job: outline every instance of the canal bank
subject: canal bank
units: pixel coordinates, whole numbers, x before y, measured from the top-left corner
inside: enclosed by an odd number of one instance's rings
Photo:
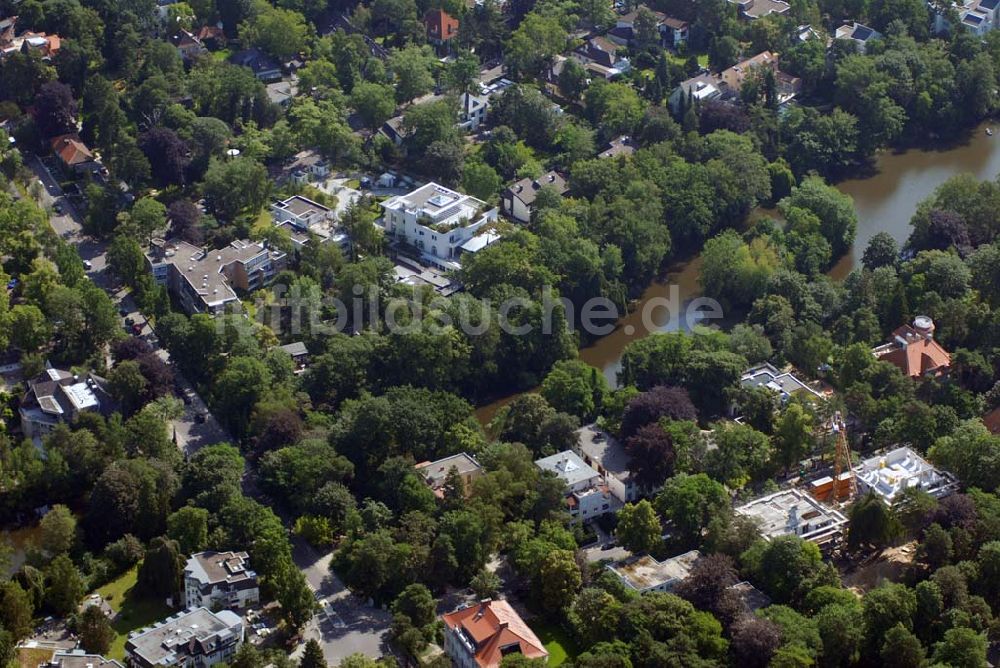
[[[987,136],[985,130],[996,124],[984,123],[962,140],[932,148],[880,153],[872,174],[863,178],[846,180],[836,185],[839,190],[853,197],[858,219],[858,228],[853,248],[829,271],[832,277],[842,279],[860,263],[861,257],[871,238],[880,231],[889,232],[902,246],[910,234],[909,222],[921,201],[932,195],[936,188],[953,176],[968,173],[981,180],[995,179],[1000,171],[1000,135]]]
[[[988,137],[984,130],[992,125],[987,122],[973,131],[964,140],[933,148],[886,152],[879,155],[870,174],[862,178],[845,180],[836,187],[853,198],[858,220],[857,233],[853,247],[829,272],[832,277],[842,281],[858,263],[871,238],[880,231],[889,232],[901,246],[910,234],[909,222],[920,201],[930,196],[937,187],[953,176],[968,172],[980,179],[993,179],[1000,173],[1000,136]],[[684,308],[700,294],[701,256],[696,256],[689,261],[672,267],[663,278],[652,283],[635,303],[631,312],[617,322],[614,331],[579,351],[580,359],[601,370],[614,386],[625,347],[633,341],[655,332],[676,329],[685,320],[678,315],[673,317],[662,308],[652,308],[653,318],[642,316],[650,311],[650,305],[669,299],[674,285]],[[514,394],[476,409],[477,419],[483,424],[488,423],[500,408],[516,398]]]

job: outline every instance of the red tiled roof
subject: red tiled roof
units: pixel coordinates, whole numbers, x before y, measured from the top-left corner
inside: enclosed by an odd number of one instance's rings
[[[435,9],[427,12],[424,17],[424,21],[429,38],[434,39],[446,40],[450,39],[456,35],[459,27],[459,20],[451,16],[441,9]]]
[[[217,39],[224,36],[223,30],[217,26],[206,25],[199,28],[196,35],[199,40],[213,39]]]
[[[907,345],[897,347],[879,357],[893,364],[902,370],[905,375],[912,377],[917,377],[932,373],[938,373],[950,366],[950,355],[934,338],[926,338],[917,333],[912,327],[907,325],[897,329],[893,334],[894,338],[898,337],[907,340]]]
[[[503,649],[516,645],[521,654],[528,658],[541,658],[549,655],[540,640],[506,601],[488,601],[443,615],[442,619],[447,627],[452,630],[461,628],[465,635],[475,644],[475,662],[482,668],[498,668],[505,653]]]
[[[51,140],[51,146],[53,151],[65,165],[72,166],[92,161],[94,160],[95,156],[76,134],[72,133],[55,137]]]

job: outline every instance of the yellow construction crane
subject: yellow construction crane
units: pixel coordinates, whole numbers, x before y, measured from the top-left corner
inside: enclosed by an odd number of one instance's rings
[[[835,438],[834,471],[832,497],[834,501],[840,501],[842,488],[841,475],[846,471],[848,475],[847,495],[845,501],[853,499],[857,494],[857,482],[854,473],[850,450],[846,436],[846,427],[841,412],[836,411],[831,422],[831,429]]]

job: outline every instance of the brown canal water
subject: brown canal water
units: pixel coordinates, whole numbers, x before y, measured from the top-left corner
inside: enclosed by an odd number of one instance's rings
[[[857,265],[872,236],[881,231],[889,232],[902,246],[909,234],[909,222],[919,203],[950,177],[968,172],[980,179],[994,179],[1000,172],[1000,122],[994,127],[995,137],[986,136],[985,130],[992,125],[987,123],[972,131],[966,140],[938,148],[887,152],[879,156],[870,175],[841,182],[837,187],[853,198],[858,217],[858,227],[854,247],[829,271],[832,277],[842,279]],[[633,305],[634,309],[617,323],[614,331],[579,351],[579,358],[602,371],[614,386],[624,349],[630,342],[658,331],[670,331],[686,324],[660,307],[650,308],[663,300],[670,300],[673,285],[682,305],[687,305],[700,294],[699,275],[702,259],[698,255],[689,261],[672,267],[663,278],[651,284]],[[483,424],[489,423],[499,409],[512,401],[516,394],[485,405],[476,410],[477,419]],[[757,210],[751,217],[772,213]]]
[[[615,386],[623,352],[628,343],[658,331],[670,331],[678,329],[688,329],[701,319],[701,312],[693,309],[688,310],[694,299],[700,295],[699,277],[702,257],[697,256],[687,262],[678,264],[668,270],[662,278],[650,284],[639,298],[632,305],[632,310],[616,322],[614,330],[592,344],[580,349],[579,358],[592,366],[602,370],[610,383]],[[520,393],[501,398],[478,408],[475,413],[478,420],[484,425],[491,421],[499,409],[513,401]]]
[[[8,576],[16,572],[25,561],[29,549],[40,540],[41,534],[40,528],[36,525],[31,527],[25,527],[12,530],[7,530],[0,532],[0,543],[11,550],[11,555],[8,573],[2,575]]]
[[[963,173],[970,173],[982,180],[995,179],[1000,171],[1000,123],[985,123],[973,131],[962,141],[937,148],[887,152],[880,155],[871,176],[841,182],[837,187],[843,192],[852,196],[858,216],[857,233],[853,249],[836,264],[829,274],[835,278],[842,279],[857,265],[872,236],[881,231],[889,232],[902,246],[910,234],[909,222],[919,203],[932,194],[935,189],[951,177]],[[986,128],[993,128],[994,136],[986,136]]]

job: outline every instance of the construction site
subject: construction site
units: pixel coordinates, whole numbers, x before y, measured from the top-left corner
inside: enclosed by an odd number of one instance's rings
[[[847,426],[839,410],[822,427],[821,437],[832,440],[832,464],[809,470],[804,466],[797,477],[790,479],[791,487],[756,499],[734,509],[739,514],[754,519],[760,528],[761,535],[767,540],[786,535],[795,535],[815,543],[828,555],[838,551],[846,534],[848,521],[845,513],[850,505],[861,495],[873,493],[890,506],[900,503],[906,489],[919,488],[939,499],[957,490],[959,482],[950,473],[939,470],[909,447],[900,447],[873,455],[855,464],[847,436]]]

